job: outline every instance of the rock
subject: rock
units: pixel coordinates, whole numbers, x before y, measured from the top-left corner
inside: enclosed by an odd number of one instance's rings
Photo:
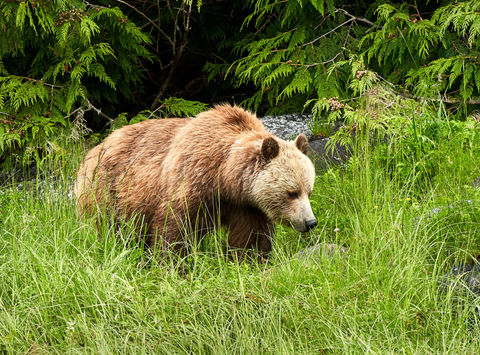
[[[480,266],[477,262],[472,264],[462,264],[455,266],[447,273],[441,277],[439,284],[439,290],[445,293],[450,291],[454,293],[455,296],[466,296],[470,295],[480,296]]]
[[[302,133],[306,135],[311,141],[314,136],[312,132],[309,127],[309,124],[312,118],[312,115],[296,114],[286,114],[288,115],[276,116],[267,116],[259,118],[262,122],[267,130],[282,139],[287,140],[292,140],[297,136]]]
[[[460,200],[458,201],[448,205],[443,205],[436,207],[432,208],[429,212],[426,213],[426,217],[422,217],[425,219],[429,219],[437,215],[441,212],[447,209],[449,209],[453,211],[455,210],[459,210],[473,204],[472,200]],[[421,221],[421,217],[418,216],[413,218],[413,221],[414,225],[418,225]]]
[[[315,165],[319,169],[323,169],[328,168],[329,165],[335,164],[340,165],[344,164],[349,160],[350,154],[346,147],[336,144],[332,150],[326,148],[330,138],[324,138],[322,139],[313,140],[309,143],[310,151],[310,155]]]
[[[5,187],[10,186],[15,183],[27,180],[34,180],[38,174],[38,170],[36,164],[32,164],[24,169],[17,167],[10,168],[9,170],[0,170],[0,186]]]
[[[336,244],[326,243],[320,243],[313,246],[304,249],[296,253],[292,258],[300,261],[309,261],[307,260],[317,261],[320,259],[325,257],[330,258],[337,254],[343,255],[347,252],[347,248]]]

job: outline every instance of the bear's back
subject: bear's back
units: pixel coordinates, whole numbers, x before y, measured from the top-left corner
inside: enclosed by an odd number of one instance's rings
[[[165,148],[169,147],[170,142],[175,136],[180,128],[186,125],[191,119],[170,118],[168,119],[157,119],[144,121],[133,125],[125,126],[120,129],[116,130],[105,139],[103,146],[116,156],[134,156],[140,153],[150,158],[154,155],[158,155],[164,153]]]
[[[265,129],[261,121],[255,115],[236,106],[232,106],[227,104],[222,105],[217,105],[214,109],[198,114],[196,119],[208,125],[214,125],[229,129],[237,133],[248,131],[264,132]]]

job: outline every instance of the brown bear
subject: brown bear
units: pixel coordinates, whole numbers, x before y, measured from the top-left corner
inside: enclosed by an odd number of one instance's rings
[[[275,223],[283,222],[291,225],[300,232],[310,231],[317,223],[309,202],[315,179],[314,165],[306,155],[308,143],[306,136],[302,134],[293,141],[285,141],[270,134],[255,115],[236,106],[220,105],[193,118],[177,118],[150,120],[124,127],[113,132],[103,142],[89,151],[79,169],[75,190],[79,212],[92,214],[101,206],[105,206],[119,218],[140,217],[146,227],[146,244],[152,246],[160,239],[164,246],[180,248],[188,245],[193,235],[202,235],[218,224],[227,227],[229,234],[228,241],[229,247],[245,249],[255,248],[263,252],[270,252]]]

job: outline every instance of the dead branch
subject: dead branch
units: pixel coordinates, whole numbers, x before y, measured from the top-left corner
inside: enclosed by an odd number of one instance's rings
[[[188,10],[185,9],[185,3],[182,3],[182,5],[178,10],[175,16],[174,25],[173,29],[174,33],[172,50],[172,54],[173,58],[171,64],[169,72],[162,85],[155,97],[151,105],[150,110],[154,110],[155,107],[164,94],[170,84],[171,81],[176,72],[177,66],[182,56],[185,49],[188,44],[188,36],[190,29],[190,21],[192,10],[192,4],[189,5]],[[183,34],[178,26],[179,22],[179,17],[183,12],[184,16],[182,20],[183,24]],[[170,3],[168,0],[167,5],[172,16],[173,16],[173,12],[170,5]],[[181,37],[181,42],[179,45],[177,38],[177,31]]]
[[[115,120],[110,117],[102,112],[101,109],[100,109],[96,107],[86,98],[85,97],[85,102],[87,105],[87,111],[89,110],[93,110],[100,116],[107,119],[108,121],[107,125],[112,123]]]
[[[159,25],[158,25],[151,19],[141,11],[132,5],[122,0],[116,0],[116,1],[125,5],[129,7],[141,15],[165,37],[173,47],[174,43],[174,40],[171,39],[170,36],[163,31]]]
[[[335,8],[335,13],[337,12],[341,12],[345,14],[347,16],[353,19],[353,20],[362,22],[366,23],[371,26],[376,26],[375,23],[372,22],[362,17],[359,17],[352,15],[345,10],[340,8],[336,9]]]

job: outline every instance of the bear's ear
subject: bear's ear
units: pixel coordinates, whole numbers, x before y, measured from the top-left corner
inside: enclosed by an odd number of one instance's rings
[[[274,158],[278,155],[279,151],[279,145],[277,141],[272,137],[271,137],[264,139],[262,144],[261,151],[262,156],[266,161],[270,160]]]
[[[303,154],[307,154],[308,142],[308,138],[303,134],[299,134],[295,141],[296,148],[297,147]]]

